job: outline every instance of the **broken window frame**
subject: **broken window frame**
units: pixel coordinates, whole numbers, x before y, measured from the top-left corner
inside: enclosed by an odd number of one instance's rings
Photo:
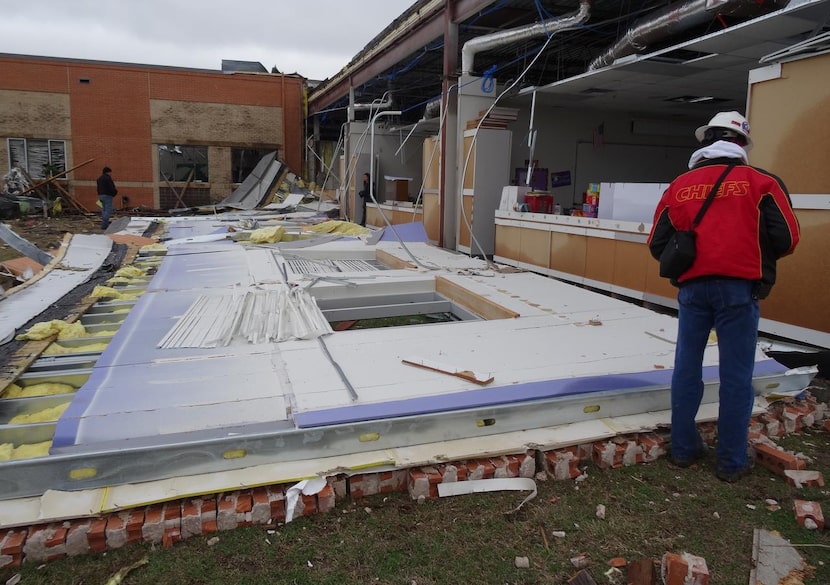
[[[158,156],[159,180],[171,182],[186,183],[191,169],[194,171],[191,183],[210,183],[209,168],[209,147],[194,145],[158,144],[157,148]]]
[[[7,139],[8,155],[8,166],[9,170],[17,167],[22,169],[33,179],[43,179],[66,171],[66,141],[58,139],[33,139],[10,137]]]

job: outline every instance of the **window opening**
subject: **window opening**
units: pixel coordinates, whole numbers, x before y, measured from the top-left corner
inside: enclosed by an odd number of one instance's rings
[[[169,144],[167,145],[158,145],[159,167],[160,179],[172,182],[187,182],[189,178],[194,182],[209,182],[208,146],[186,146]]]
[[[9,157],[9,170],[16,168],[23,169],[32,179],[44,179],[62,172],[66,169],[65,141],[50,139],[35,139],[7,138]]]

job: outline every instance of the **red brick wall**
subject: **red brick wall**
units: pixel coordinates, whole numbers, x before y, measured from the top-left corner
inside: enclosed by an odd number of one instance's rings
[[[263,74],[224,74],[220,72],[75,61],[65,61],[26,57],[0,57],[0,89],[60,93],[70,95],[71,137],[67,155],[69,167],[94,158],[94,162],[71,173],[71,186],[81,202],[93,211],[97,196],[94,182],[105,165],[114,169],[112,174],[120,193],[129,195],[131,206],[156,207],[160,185],[154,169],[155,150],[152,146],[150,104],[153,99],[193,102],[246,105],[281,108],[284,118],[283,135],[274,136],[273,144],[282,144],[281,157],[298,175],[303,172],[303,102],[304,80],[299,77]],[[217,136],[206,146],[223,144],[223,136]],[[0,124],[0,139],[6,136]]]

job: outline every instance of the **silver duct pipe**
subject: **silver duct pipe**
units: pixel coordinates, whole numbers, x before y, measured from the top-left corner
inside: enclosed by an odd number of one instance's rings
[[[387,92],[384,97],[382,102],[377,101],[367,104],[360,104],[356,103],[349,106],[348,113],[348,118],[351,122],[355,120],[355,113],[359,111],[369,111],[371,116],[375,112],[385,110],[389,110],[393,105],[394,101],[391,93]]]
[[[635,23],[622,38],[591,62],[587,71],[599,69],[612,64],[615,60],[625,56],[644,51],[649,45],[677,33],[711,21],[715,13],[721,13],[726,9],[732,9],[744,7],[758,10],[758,0],[686,0],[671,5],[648,16]]]
[[[439,117],[441,109],[442,102],[442,98],[437,98],[431,101],[426,104],[423,116],[423,119],[430,119],[434,118]]]
[[[589,19],[590,11],[590,0],[580,0],[580,8],[576,13],[570,16],[560,17],[551,19],[525,27],[495,33],[475,38],[465,43],[462,49],[462,74],[470,74],[473,69],[475,55],[481,52],[547,34],[552,34],[582,24]]]

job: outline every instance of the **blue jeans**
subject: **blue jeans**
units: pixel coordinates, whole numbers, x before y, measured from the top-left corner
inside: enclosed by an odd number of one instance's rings
[[[114,196],[99,194],[99,199],[102,205],[101,229],[106,229],[110,223],[110,219],[114,213],[114,206],[113,204]]]
[[[702,362],[710,331],[714,326],[718,339],[720,388],[719,398],[717,465],[719,470],[728,473],[742,470],[747,464],[748,427],[754,400],[752,377],[754,369],[759,317],[758,301],[753,296],[753,285],[752,281],[723,279],[694,282],[683,286],[678,292],[679,314],[679,327],[671,389],[672,419],[671,425],[672,453],[675,460],[691,460],[702,447],[702,440],[696,428],[695,418],[703,396]]]

